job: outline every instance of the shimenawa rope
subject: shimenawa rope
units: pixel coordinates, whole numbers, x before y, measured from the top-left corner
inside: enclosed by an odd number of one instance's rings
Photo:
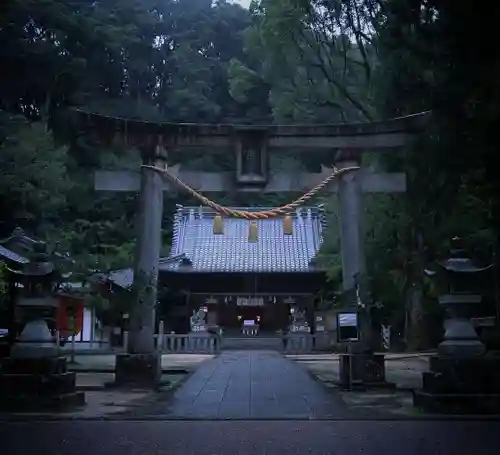
[[[148,165],[142,165],[142,167],[153,170],[167,177],[190,194],[197,199],[204,205],[213,209],[216,213],[230,217],[242,218],[250,220],[267,219],[276,217],[289,215],[292,211],[296,209],[312,198],[336,178],[345,173],[360,169],[358,165],[339,169],[334,167],[332,173],[314,187],[299,198],[288,204],[268,210],[254,212],[230,209],[211,200],[199,193],[170,172],[168,167],[164,168]]]

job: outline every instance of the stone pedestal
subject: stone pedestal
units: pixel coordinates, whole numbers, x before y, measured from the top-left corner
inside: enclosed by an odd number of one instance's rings
[[[284,348],[285,352],[290,353],[296,353],[298,354],[311,352],[313,343],[313,339],[312,335],[308,332],[294,332],[292,333],[288,333],[284,338]]]
[[[444,340],[439,344],[438,349],[439,355],[445,357],[466,358],[480,356],[485,353],[486,350],[484,345],[480,340],[474,327],[469,319],[465,318],[453,318],[445,322],[445,329]]]
[[[422,374],[422,390],[413,391],[413,398],[414,406],[419,407],[428,412],[441,413],[462,413],[495,414],[500,413],[500,356],[492,356],[486,355],[468,358],[460,358],[439,355],[430,358],[430,371]]]
[[[76,391],[76,373],[67,371],[66,357],[45,357],[43,358],[8,358],[3,361],[0,376],[0,409],[11,411],[38,411],[65,410],[72,407],[85,405],[85,393]]]
[[[114,386],[122,386],[144,388],[155,388],[160,385],[161,373],[161,355],[158,353],[150,354],[120,354],[116,356],[115,371],[115,379]]]
[[[11,356],[3,361],[0,373],[0,408],[13,411],[30,411],[61,410],[71,407],[85,404],[85,397],[83,393],[76,391],[76,374],[67,370],[67,359],[57,355],[58,350],[52,339],[50,332],[45,321],[41,319],[27,323],[18,340],[11,350]]]
[[[25,326],[17,341],[12,347],[10,351],[11,358],[27,359],[31,358],[34,359],[58,357],[58,348],[55,343],[45,320],[40,319],[38,320],[30,321]]]
[[[348,389],[351,385],[357,388],[366,388],[373,387],[390,388],[395,387],[394,384],[387,382],[385,376],[385,357],[383,354],[361,353],[354,353],[350,354],[340,354],[339,358],[340,376],[340,386]],[[350,382],[350,375],[352,371],[352,379]],[[352,367],[349,365],[352,361]]]

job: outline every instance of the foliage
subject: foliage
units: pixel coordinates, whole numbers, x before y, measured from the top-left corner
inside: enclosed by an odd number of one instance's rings
[[[0,263],[0,303],[3,304],[8,295],[8,284],[6,274],[6,266],[4,263]]]
[[[0,112],[0,166],[2,170],[2,178],[0,182],[0,194],[9,195],[2,203],[4,213],[8,213],[11,218],[25,221],[31,225],[51,221],[57,218],[57,213],[64,205],[64,194],[68,189],[70,185],[65,166],[67,157],[67,147],[56,147],[52,137],[45,129],[45,125],[39,122],[30,124],[23,117]]]
[[[222,123],[328,123],[379,119],[433,110],[433,118],[426,135],[402,154],[369,154],[366,164],[379,171],[407,173],[407,194],[395,196],[377,195],[365,198],[367,277],[373,300],[382,302],[395,321],[401,321],[417,345],[426,343],[418,333],[425,314],[436,310],[435,293],[422,271],[428,264],[447,253],[450,237],[463,236],[471,252],[483,263],[500,256],[500,204],[493,129],[499,113],[498,54],[478,51],[493,41],[485,35],[498,21],[500,8],[440,0],[264,0],[252,3],[249,11],[225,1],[197,0],[96,0],[11,0],[0,12],[0,56],[4,70],[0,74],[0,167],[3,172],[0,184],[0,235],[7,236],[17,224],[70,251],[84,274],[90,269],[108,270],[130,265],[134,252],[136,195],[95,194],[92,177],[94,170],[113,168],[136,169],[139,159],[138,151],[105,147],[95,139],[75,136],[68,109],[74,106],[111,115],[152,120]],[[336,200],[324,197],[329,224],[317,262],[327,267],[330,290],[338,288],[342,276]],[[190,156],[170,150],[169,161],[196,169],[225,170],[232,168],[234,160],[216,150],[201,150]],[[332,162],[332,153],[302,157],[273,155],[273,172],[313,170]],[[217,198],[223,204],[275,206],[285,201],[283,195],[226,195]],[[176,203],[194,203],[182,194],[165,194],[165,217],[174,212]],[[170,244],[171,224],[164,222],[164,245]]]

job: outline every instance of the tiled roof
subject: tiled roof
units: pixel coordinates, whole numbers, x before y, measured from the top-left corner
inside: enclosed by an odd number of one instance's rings
[[[232,218],[224,218],[224,235],[213,235],[213,220],[215,215],[213,211],[196,207],[179,207],[174,217],[174,229],[171,256],[182,255],[192,263],[192,271],[217,272],[302,272],[310,270],[310,262],[316,255],[321,244],[324,221],[323,211],[318,207],[307,207],[297,210],[293,215],[293,235],[283,235],[283,217],[257,221],[258,231],[258,241],[254,243],[248,242],[249,221]],[[160,264],[160,270],[178,270],[180,261]],[[241,210],[254,211],[266,210],[263,208],[244,208]]]
[[[134,273],[132,268],[127,269],[117,270],[109,273],[106,278],[110,281],[121,287],[126,288],[132,286]]]
[[[34,246],[37,242],[39,241],[25,234],[24,230],[18,227],[16,227],[10,237],[1,241],[0,240],[0,244],[5,246],[10,249],[14,245],[17,247],[27,251],[32,251]]]
[[[476,273],[485,271],[493,267],[493,264],[489,265],[485,267],[478,267],[468,258],[450,258],[443,261],[437,263],[446,270],[453,272],[472,273]]]
[[[0,260],[2,257],[20,264],[25,264],[29,262],[30,261],[26,258],[0,245]]]
[[[108,280],[116,285],[126,289],[131,287],[133,283],[134,272],[133,268],[128,268],[126,269],[121,269],[112,271],[107,274],[97,274],[98,278]],[[181,255],[177,256],[173,256],[166,258],[160,258],[159,263],[159,269],[164,268],[166,264],[170,264],[175,263],[180,264],[183,259],[185,259],[185,255]]]

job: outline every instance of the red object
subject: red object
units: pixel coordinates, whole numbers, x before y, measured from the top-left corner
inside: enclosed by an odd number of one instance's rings
[[[82,330],[83,326],[84,304],[84,299],[78,297],[63,295],[59,297],[56,318],[56,325],[57,329],[63,337],[78,335]]]

